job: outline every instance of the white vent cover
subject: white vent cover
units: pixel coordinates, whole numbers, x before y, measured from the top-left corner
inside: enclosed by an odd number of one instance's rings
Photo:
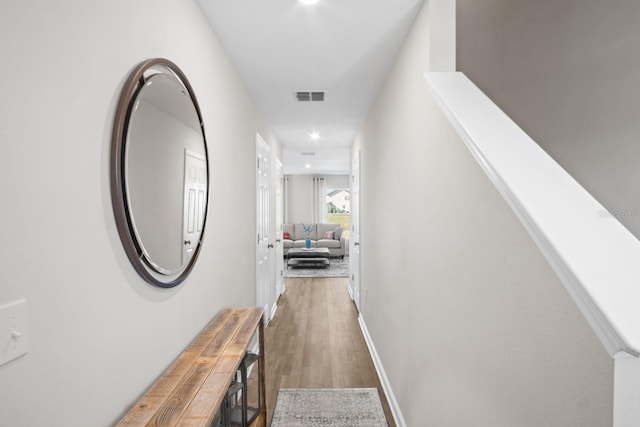
[[[301,152],[301,155],[304,156],[315,156],[316,153],[314,152]]]
[[[296,96],[297,100],[301,102],[307,102],[311,101],[316,102],[320,102],[325,101],[325,97],[326,93],[325,91],[297,91]]]

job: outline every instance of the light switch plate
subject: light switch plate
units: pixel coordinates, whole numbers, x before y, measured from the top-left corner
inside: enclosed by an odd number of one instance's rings
[[[0,366],[5,364],[27,353],[28,345],[26,300],[22,299],[5,305],[0,306]]]

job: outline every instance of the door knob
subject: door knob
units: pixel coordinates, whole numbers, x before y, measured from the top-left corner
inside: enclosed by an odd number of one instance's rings
[[[268,243],[268,248],[274,248],[274,245],[270,243],[269,245]]]
[[[354,242],[354,246],[359,246],[359,242]]]
[[[279,243],[282,241],[279,239],[277,239],[276,242]]]
[[[186,245],[190,245],[191,243],[191,241],[189,240],[185,240],[184,243]]]

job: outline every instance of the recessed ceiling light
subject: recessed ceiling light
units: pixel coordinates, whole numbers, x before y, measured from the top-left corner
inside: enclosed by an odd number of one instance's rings
[[[311,140],[317,141],[320,137],[320,135],[316,132],[314,132],[309,135]]]
[[[318,3],[319,0],[298,0],[302,3],[308,5],[313,5],[317,3]]]
[[[305,168],[311,168],[311,165],[307,163],[306,165],[305,163]]]

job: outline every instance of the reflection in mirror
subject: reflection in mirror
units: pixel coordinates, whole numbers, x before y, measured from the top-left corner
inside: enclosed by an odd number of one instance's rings
[[[122,96],[114,130],[112,184],[112,198],[120,235],[128,255],[137,271],[149,282],[164,287],[174,286],[182,282],[193,266],[199,250],[207,211],[208,191],[208,170],[207,151],[200,111],[188,81],[176,65],[164,59],[155,59],[142,64],[132,76]]]

